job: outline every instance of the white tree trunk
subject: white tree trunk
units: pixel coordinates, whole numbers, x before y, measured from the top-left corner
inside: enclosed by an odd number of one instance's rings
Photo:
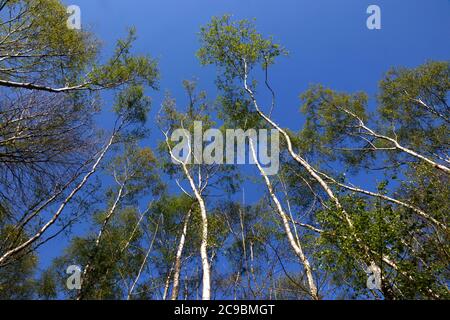
[[[78,295],[77,300],[83,299],[84,287],[88,281],[88,277],[91,271],[93,261],[95,258],[99,247],[104,233],[109,222],[113,216],[116,210],[119,203],[122,198],[125,186],[125,184],[122,184],[119,189],[119,191],[112,206],[109,211],[102,224],[102,226],[96,238],[95,244],[91,254],[85,267],[83,272],[82,279],[82,284],[83,286]]]
[[[172,296],[172,300],[178,300],[180,284],[180,276],[181,270],[182,256],[185,244],[189,222],[192,212],[191,208],[186,215],[184,222],[183,227],[178,246],[175,260],[175,264],[173,282]]]
[[[344,184],[337,181],[333,178],[324,173],[320,172],[318,173],[335,184],[348,190],[351,191],[367,195],[373,197],[379,198],[387,201],[404,207],[413,210],[414,212],[425,220],[438,227],[439,227],[445,231],[449,230],[446,225],[440,222],[419,208],[410,204],[388,196],[381,194],[369,191],[359,188]]]
[[[72,191],[66,198],[52,217],[52,218],[31,237],[20,245],[10,250],[3,255],[0,259],[0,266],[9,258],[14,255],[20,252],[34,244],[58,219],[68,204],[84,186],[92,175],[95,173],[99,165],[103,159],[109,149],[113,143],[115,138],[115,134],[113,134],[109,141],[100,154],[89,172],[85,175],[81,181]]]
[[[267,188],[272,199],[275,204],[277,211],[281,218],[283,223],[284,228],[288,238],[290,244],[303,266],[307,277],[309,289],[311,296],[314,300],[319,300],[319,297],[317,288],[310,263],[308,259],[304,253],[302,246],[300,242],[296,240],[292,232],[290,224],[290,220],[288,216],[284,210],[274,190],[271,182],[258,160],[255,148],[251,137],[249,142],[251,151],[255,162],[259,170],[265,181]]]
[[[173,265],[172,265],[166,278],[164,289],[162,300],[164,301],[167,300],[168,292],[169,292],[170,282],[173,270]]]
[[[331,188],[320,176],[314,168],[305,160],[294,151],[292,142],[289,134],[271,119],[262,112],[257,102],[253,92],[248,86],[247,81],[248,76],[247,71],[247,65],[244,60],[245,69],[244,78],[244,88],[249,95],[256,110],[259,116],[278,131],[285,138],[289,153],[293,159],[306,169],[306,170],[321,186],[330,198],[335,204],[336,208],[341,212],[345,221],[352,232],[351,236],[352,236],[363,251],[364,259],[370,266],[374,262],[370,256],[371,252],[368,246],[363,243],[363,242],[354,231],[354,225],[350,217],[343,207]],[[391,260],[389,256],[385,255],[382,255],[382,260],[388,265],[398,272],[400,271],[396,263]],[[407,276],[412,279],[410,275]]]
[[[435,168],[442,171],[447,174],[450,174],[450,168],[444,165],[440,164],[425,156],[400,144],[397,140],[390,137],[378,133],[373,130],[366,125],[363,120],[354,113],[344,108],[337,108],[346,113],[357,120],[359,122],[359,126],[366,131],[368,135],[375,137],[375,138],[391,142],[395,148],[414,157],[431,165]]]
[[[174,155],[171,149],[167,133],[163,132],[166,138],[166,143],[168,147],[170,155],[174,161],[180,164],[193,192],[198,203],[200,209],[202,222],[201,243],[200,251],[203,275],[202,280],[202,300],[211,300],[211,273],[208,254],[208,221],[206,205],[201,192],[199,188],[196,184],[185,162],[178,159]]]
[[[161,220],[162,216],[161,216],[156,227],[156,229],[152,239],[152,241],[146,254],[141,265],[137,275],[130,288],[127,296],[127,300],[130,300],[133,294],[135,288],[137,284],[141,277],[141,276],[151,252],[152,252],[153,247],[158,233]]]

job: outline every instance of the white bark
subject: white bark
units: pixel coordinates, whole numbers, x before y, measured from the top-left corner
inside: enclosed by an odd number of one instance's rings
[[[190,172],[186,163],[180,160],[174,155],[170,146],[169,139],[167,133],[163,132],[166,138],[166,143],[168,147],[170,155],[174,161],[180,164],[183,170],[185,176],[189,182],[191,188],[199,205],[201,216],[202,221],[201,244],[200,251],[203,274],[202,281],[202,300],[206,301],[211,299],[211,276],[210,265],[208,255],[208,220],[206,207],[200,188],[196,184]],[[192,150],[190,149],[189,153],[192,153]],[[201,175],[200,170],[199,172],[199,177]],[[201,181],[201,177],[199,178]]]
[[[140,226],[146,214],[147,214],[149,210],[148,208],[145,212],[140,215],[139,219],[134,228],[127,241],[123,246],[119,247],[117,251],[116,251],[118,254],[118,256],[121,256],[130,245]]]
[[[76,86],[68,87],[55,88],[46,86],[38,85],[31,83],[20,82],[16,82],[4,80],[0,80],[0,86],[8,87],[13,88],[20,88],[24,89],[33,90],[43,91],[55,93],[61,93],[66,92],[86,89],[89,84],[90,83],[86,83],[82,84]]]
[[[344,108],[337,107],[341,110],[357,120],[359,122],[359,126],[366,131],[367,134],[375,138],[387,141],[393,144],[396,149],[431,165],[435,168],[444,172],[445,173],[450,174],[450,168],[444,165],[440,164],[425,156],[400,144],[397,140],[388,136],[380,134],[376,132],[367,126],[362,119],[352,112]]]
[[[173,270],[173,266],[172,265],[166,278],[166,279],[164,287],[163,295],[162,299],[163,301],[167,300],[168,292],[169,292],[170,282]]]
[[[92,267],[92,263],[96,256],[104,233],[106,229],[109,222],[113,216],[122,197],[124,192],[125,184],[123,183],[120,187],[117,195],[113,204],[107,214],[97,235],[94,247],[87,263],[85,267],[83,272],[82,279],[83,286],[78,295],[77,300],[83,299],[84,289],[86,284],[88,280],[88,277],[91,271]]]
[[[449,230],[446,225],[440,222],[422,210],[412,205],[396,199],[385,195],[365,190],[361,188],[354,187],[341,183],[340,183],[331,177],[321,172],[318,173],[323,176],[337,185],[350,191],[351,191],[386,200],[387,201],[404,207],[412,210],[418,215],[427,221],[431,222],[435,226],[439,227],[445,231]]]
[[[319,300],[318,290],[314,280],[312,269],[309,261],[304,252],[300,241],[296,241],[291,229],[290,220],[288,216],[284,210],[277,196],[276,195],[271,182],[258,160],[255,148],[252,139],[249,139],[250,148],[252,153],[253,158],[259,170],[265,181],[268,190],[273,202],[274,202],[278,213],[282,220],[284,228],[288,238],[289,243],[300,260],[305,270],[308,282],[309,289],[311,296],[314,300]]]
[[[206,208],[205,203],[202,196],[196,187],[194,181],[190,175],[186,167],[184,169],[199,204],[200,209],[201,213],[202,222],[201,245],[200,251],[203,271],[202,288],[202,300],[211,300],[211,290],[210,285],[211,281],[210,274],[210,267],[208,255],[207,251],[208,245],[208,221]]]
[[[0,266],[9,258],[27,248],[35,243],[58,219],[67,205],[84,186],[92,175],[95,173],[99,165],[103,159],[109,149],[113,143],[115,137],[114,133],[107,144],[102,151],[94,164],[89,172],[84,176],[82,180],[72,191],[61,204],[58,209],[49,221],[35,234],[26,241],[21,244],[15,248],[10,250],[3,255],[0,259]]]
[[[321,186],[327,194],[331,200],[335,203],[337,209],[342,211],[344,215],[346,221],[353,230],[353,223],[343,208],[339,200],[334,193],[327,183],[318,175],[315,169],[304,159],[294,151],[293,145],[290,137],[287,132],[263,113],[259,107],[253,92],[248,86],[247,81],[247,65],[245,62],[245,67],[244,88],[249,95],[258,114],[262,118],[270,125],[276,129],[285,138],[287,145],[288,151],[292,158],[302,166],[306,169],[306,170]]]
[[[130,300],[133,294],[135,288],[137,284],[141,277],[141,276],[151,252],[152,252],[154,244],[157,234],[159,230],[159,227],[161,220],[160,218],[156,227],[154,235],[148,250],[147,251],[139,270],[137,275],[130,288],[128,292],[127,299],[128,300]]]
[[[248,86],[247,81],[248,75],[246,62],[244,61],[245,70],[244,75],[244,89],[249,95],[257,113],[264,120],[278,131],[279,131],[286,141],[289,153],[294,160],[304,167],[314,180],[316,180],[334,203],[336,207],[342,214],[344,219],[352,233],[351,235],[363,251],[363,255],[365,256],[366,264],[370,265],[374,262],[371,256],[371,251],[358,236],[354,230],[354,225],[350,217],[343,207],[331,188],[310,164],[294,151],[292,142],[288,133],[271,119],[265,115],[259,107],[259,106],[252,90]],[[382,259],[385,263],[400,273],[398,266],[388,256],[383,254]],[[411,276],[407,275],[410,279]]]
[[[172,296],[172,300],[178,300],[180,284],[180,276],[181,270],[182,256],[184,249],[187,234],[187,230],[192,212],[191,208],[186,215],[184,222],[183,227],[178,246],[175,261],[174,273],[173,282]]]

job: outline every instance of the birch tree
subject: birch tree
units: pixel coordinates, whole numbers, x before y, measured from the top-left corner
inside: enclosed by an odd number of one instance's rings
[[[402,270],[398,263],[392,259],[386,251],[380,252],[373,251],[358,230],[352,218],[352,214],[347,211],[340,198],[339,193],[333,186],[310,161],[306,160],[306,154],[302,155],[301,142],[299,143],[288,130],[283,128],[273,120],[270,116],[275,105],[275,93],[269,81],[268,72],[270,65],[274,63],[276,58],[286,52],[280,45],[274,43],[271,38],[263,38],[255,29],[253,24],[245,20],[239,21],[233,21],[228,15],[221,18],[214,18],[210,24],[202,29],[201,34],[202,47],[197,54],[204,65],[213,64],[219,67],[221,71],[218,82],[221,91],[227,92],[231,95],[246,96],[247,103],[242,104],[246,113],[256,115],[267,125],[277,130],[284,139],[286,146],[286,151],[295,162],[309,175],[328,197],[333,208],[348,227],[347,231],[352,242],[363,254],[356,257],[360,270],[364,270],[366,266],[375,264],[378,260],[393,269],[411,282],[416,280],[408,271]],[[392,143],[394,148],[398,150],[432,165],[436,168],[445,172],[445,165],[438,165],[427,157],[411,150],[393,139],[378,134],[363,124],[362,117],[357,124],[374,137]],[[256,90],[256,78],[254,68],[261,66],[266,75],[265,82],[266,88],[272,96],[272,100],[269,105],[268,111],[263,111],[258,101]],[[431,289],[426,293],[436,298],[441,297]],[[397,204],[405,206],[404,202],[398,201]],[[357,100],[356,106],[360,106],[361,102]],[[338,120],[337,125],[342,124]],[[437,220],[431,222],[436,224]],[[250,115],[247,119],[251,119]]]
[[[223,180],[225,183],[229,180],[225,176],[229,170],[226,166],[222,166],[221,163],[204,164],[203,154],[199,154],[194,148],[194,143],[192,138],[194,135],[194,126],[196,122],[202,122],[202,126],[205,131],[212,123],[208,114],[208,104],[206,100],[206,95],[203,91],[196,95],[195,88],[195,82],[184,81],[184,86],[189,99],[186,115],[176,110],[176,103],[172,98],[167,97],[164,102],[160,112],[158,121],[160,128],[164,135],[165,139],[165,147],[170,156],[172,170],[179,168],[183,177],[187,182],[188,188],[183,187],[181,181],[177,180],[177,184],[182,192],[196,200],[200,212],[201,220],[201,237],[200,252],[203,275],[202,284],[202,300],[211,300],[211,268],[210,270],[211,257],[208,253],[210,235],[209,232],[209,218],[205,196],[207,189],[212,185],[221,183]],[[182,130],[184,137],[178,137],[183,139],[186,152],[181,155],[174,153],[174,143],[171,139],[174,130]],[[203,144],[203,132],[200,143]]]
[[[143,95],[145,86],[156,88],[158,73],[156,62],[147,57],[133,56],[130,51],[136,36],[133,29],[124,40],[119,40],[112,56],[105,64],[98,63],[99,52],[98,43],[93,36],[81,31],[68,29],[66,25],[67,16],[65,7],[57,0],[0,1],[0,90],[3,98],[0,104],[0,201],[10,208],[11,214],[8,218],[18,231],[25,230],[30,238],[22,242],[13,234],[5,238],[0,255],[1,266],[14,256],[19,257],[29,249],[42,245],[67,228],[67,224],[46,239],[42,238],[63,218],[63,213],[89,185],[90,179],[97,171],[112,145],[135,123],[145,120],[149,99]],[[102,109],[101,94],[109,90],[115,90],[116,102],[112,109],[117,115],[113,133],[100,140],[99,129],[94,126],[94,116]]]
[[[155,159],[150,149],[139,149],[135,144],[127,145],[124,148],[124,155],[116,157],[111,166],[111,173],[117,185],[116,190],[111,190],[112,196],[111,204],[103,217],[100,229],[97,234],[86,264],[83,269],[82,283],[82,287],[77,298],[79,300],[83,299],[85,292],[90,290],[91,282],[96,282],[91,273],[95,267],[93,263],[97,258],[97,253],[108,229],[109,224],[116,214],[122,210],[125,206],[131,202],[136,201],[147,192],[152,192],[155,197],[160,191],[161,186],[155,173]],[[137,281],[133,283],[127,296],[130,297],[136,285]],[[148,258],[148,253],[145,257],[141,271]],[[154,233],[158,233],[159,225],[157,221],[157,227]]]

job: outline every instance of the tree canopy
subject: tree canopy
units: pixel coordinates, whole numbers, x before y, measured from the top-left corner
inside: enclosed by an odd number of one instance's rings
[[[273,114],[278,105],[270,70],[289,52],[272,38],[258,32],[255,20],[237,20],[229,15],[214,18],[200,29],[198,58],[201,65],[216,68],[218,98],[200,89],[196,80],[183,80],[184,96],[176,97],[167,92],[155,119],[150,118],[151,94],[159,88],[160,71],[157,60],[133,53],[137,32],[132,28],[107,57],[94,34],[66,28],[67,10],[59,0],[0,0],[0,299],[73,299],[77,300],[140,299],[308,299],[450,299],[449,171],[450,67],[449,61],[433,61],[411,68],[393,66],[380,81],[376,98],[365,92],[341,92],[317,83],[299,93],[299,118],[304,124],[299,131],[283,127]],[[223,136],[231,127],[246,130],[269,130],[280,137],[280,170],[274,175],[267,174],[250,135],[242,140],[243,147],[252,161],[252,172],[243,166],[199,161],[198,149],[209,150],[216,160],[228,150],[213,140],[191,141],[201,121],[204,132],[216,128]],[[65,251],[42,271],[40,250],[64,239]],[[67,286],[69,266],[79,266],[81,287],[72,290]],[[248,204],[241,184],[252,180],[260,198]],[[100,111],[113,115],[111,123],[98,123]],[[185,140],[183,157],[177,156],[177,144]],[[173,139],[179,129],[187,135]],[[159,147],[148,148],[149,139]],[[150,131],[150,123],[160,130]]]

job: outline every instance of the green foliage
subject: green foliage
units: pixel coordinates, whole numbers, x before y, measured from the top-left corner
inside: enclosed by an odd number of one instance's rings
[[[40,299],[47,300],[54,299],[56,298],[58,293],[57,290],[57,285],[54,278],[52,274],[49,270],[45,270],[37,281],[37,283],[39,283],[37,290],[37,295]]]
[[[448,92],[450,88],[450,65],[448,61],[432,61],[413,69],[399,68],[390,70],[380,83],[379,106],[379,112],[382,120],[386,123],[386,127],[390,126],[395,128],[400,141],[403,141],[413,148],[418,148],[430,153],[445,153],[445,149],[449,143],[449,136],[450,110],[447,102]]]
[[[28,254],[27,256],[7,266],[0,268],[0,300],[25,300],[32,299],[36,291],[40,284],[34,279],[35,273],[35,269],[37,265],[37,256],[33,254]]]
[[[84,297],[87,299],[124,299],[127,295],[126,287],[116,285],[125,281],[129,282],[133,281],[142,262],[144,254],[139,248],[144,234],[141,228],[134,232],[136,226],[139,218],[138,213],[135,208],[127,207],[116,214],[108,225],[108,229],[101,242],[99,248],[95,249],[96,254],[92,261],[92,254],[94,247],[96,232],[87,237],[73,239],[70,246],[66,250],[65,254],[54,261],[53,266],[47,271],[46,278],[52,276],[54,280],[47,279],[48,283],[56,283],[59,292],[68,298],[75,298],[79,291],[71,291],[67,290],[66,283],[68,276],[65,272],[68,266],[73,265],[85,266],[90,261],[93,265],[89,279],[95,279],[84,285]],[[100,212],[96,224],[99,228],[103,220],[101,216],[105,213]],[[122,250],[129,241],[130,243],[126,250]]]
[[[55,83],[63,84],[75,80],[97,54],[97,45],[90,34],[67,28],[66,22],[68,17],[65,6],[58,0],[17,0],[8,2],[5,9],[11,13],[9,20],[5,15],[4,20],[0,18],[0,33],[0,39],[9,39],[9,41],[1,41],[0,52],[7,55],[12,54],[14,47],[19,55],[22,50],[28,52],[21,57],[5,59],[0,63],[3,66],[10,66],[21,73],[0,73],[3,78],[21,81],[26,74],[24,70],[41,80],[55,79]],[[37,68],[40,64],[41,68]]]
[[[169,140],[160,143],[157,155],[139,144],[149,131],[145,128],[152,100],[146,95],[147,88],[158,89],[159,72],[157,62],[149,57],[133,55],[132,48],[137,33],[131,28],[126,38],[117,42],[116,49],[106,63],[99,63],[99,44],[91,34],[66,28],[67,13],[58,0],[9,0],[0,18],[0,74],[5,95],[0,105],[0,255],[26,240],[35,233],[64,196],[65,190],[27,222],[29,213],[65,185],[70,186],[95,158],[98,147],[94,117],[102,108],[101,93],[113,92],[115,99],[111,109],[117,116],[113,152],[100,167],[110,176],[102,180],[103,187],[85,189],[84,194],[72,202],[70,216],[83,216],[89,224],[89,231],[74,238],[70,222],[60,219],[56,236],[65,231],[70,238],[69,245],[47,270],[37,273],[38,257],[35,251],[50,236],[0,266],[0,299],[75,299],[79,292],[66,289],[66,270],[69,265],[90,266],[82,290],[84,299],[127,299],[131,284],[137,281],[132,298],[158,299],[170,291],[176,253],[187,214],[191,212],[181,263],[180,294],[187,298],[197,297],[201,282],[200,246],[202,241],[203,221],[198,201],[187,186],[186,169],[200,190],[207,207],[208,229],[208,254],[211,261],[213,290],[226,297],[249,299],[305,299],[309,297],[303,269],[292,252],[270,197],[263,195],[255,205],[242,205],[233,197],[243,182],[235,167],[188,163],[185,168],[174,163],[167,151],[177,143]],[[300,96],[305,124],[299,133],[286,129],[301,157],[310,163],[313,169],[307,170],[285,152],[281,154],[282,166],[280,174],[273,178],[274,192],[289,212],[291,226],[311,264],[321,295],[328,298],[391,299],[448,299],[450,236],[447,231],[450,193],[448,174],[395,147],[395,141],[440,163],[448,163],[449,113],[447,99],[450,86],[448,62],[430,62],[413,69],[391,69],[380,83],[377,108],[373,110],[367,93],[343,93],[316,84]],[[268,82],[268,69],[287,50],[257,32],[254,21],[232,19],[227,15],[213,20],[200,31],[201,47],[197,55],[203,65],[216,65],[220,72],[216,83],[221,93],[215,104],[211,103],[206,92],[197,90],[196,81],[182,81],[187,99],[181,110],[176,99],[167,93],[158,116],[159,128],[169,137],[174,130],[184,128],[193,136],[195,121],[201,121],[205,130],[219,126],[223,132],[230,127],[261,129],[269,126],[253,108],[253,98],[243,86],[245,79],[257,97],[258,67],[266,74],[265,85],[274,94]],[[376,194],[350,188],[350,175],[363,173],[375,168],[384,181],[365,181],[364,189],[377,189]],[[381,267],[383,279],[382,290],[368,290],[366,270],[371,261]],[[344,208],[339,208],[324,189],[326,182]],[[175,182],[183,192],[172,192]],[[430,217],[440,222],[439,226],[430,223]],[[18,50],[29,54],[15,56]],[[16,18],[6,22],[7,15]],[[317,175],[325,178],[320,184]]]
[[[299,137],[301,149],[308,153],[315,154],[326,155],[332,162],[340,155],[351,161],[351,152],[346,152],[343,148],[347,146],[356,146],[361,145],[361,141],[365,143],[357,136],[359,121],[343,110],[348,110],[364,121],[368,120],[367,110],[368,96],[364,93],[357,93],[352,95],[344,93],[339,93],[319,85],[316,85],[300,96],[303,102],[302,111],[306,117],[306,122]]]
[[[6,265],[0,267],[0,300],[23,300],[32,299],[39,284],[34,278],[37,264],[38,264],[38,258],[34,251],[12,262]],[[8,247],[19,241],[22,241],[27,238],[27,234],[20,230],[17,230],[12,224],[8,222],[8,217],[10,214],[4,206],[2,206],[0,201],[0,248]]]
[[[92,84],[101,87],[112,87],[132,81],[136,85],[145,85],[157,90],[157,82],[159,75],[156,62],[149,57],[135,56],[131,55],[131,47],[136,38],[136,33],[135,29],[130,29],[127,38],[117,42],[116,48],[114,54],[105,65],[95,66],[91,73],[88,76]]]
[[[274,63],[275,58],[287,52],[279,45],[273,43],[271,38],[264,39],[256,30],[253,22],[246,20],[232,21],[231,15],[225,15],[219,18],[213,17],[211,21],[206,27],[202,27],[200,34],[202,47],[197,54],[202,64],[206,65],[210,64],[214,64],[223,68],[226,74],[231,78],[239,77],[243,79],[244,73],[244,62],[246,62],[248,71],[257,65],[260,65],[264,67]]]
[[[378,201],[370,201],[366,198],[352,194],[341,198],[352,221],[357,235],[368,249],[370,259],[382,268],[382,273],[384,278],[382,293],[385,299],[400,299],[435,298],[429,291],[430,289],[443,298],[449,295],[442,283],[448,276],[447,264],[449,259],[441,255],[448,250],[448,245],[440,249],[436,247],[438,238],[427,230],[427,225],[412,216],[409,212]],[[367,261],[366,250],[362,249],[352,236],[353,232],[339,215],[332,210],[324,210],[317,214],[318,221],[324,229],[324,233],[319,239],[319,245],[323,248],[316,254],[321,266],[333,275],[333,282],[340,287],[344,282],[350,285],[341,287],[353,298],[366,298],[370,296],[366,286],[367,276],[365,272],[368,266],[361,262]],[[380,259],[382,255],[386,255],[395,261],[399,261],[397,271]],[[379,187],[381,193],[385,188],[385,181]]]

